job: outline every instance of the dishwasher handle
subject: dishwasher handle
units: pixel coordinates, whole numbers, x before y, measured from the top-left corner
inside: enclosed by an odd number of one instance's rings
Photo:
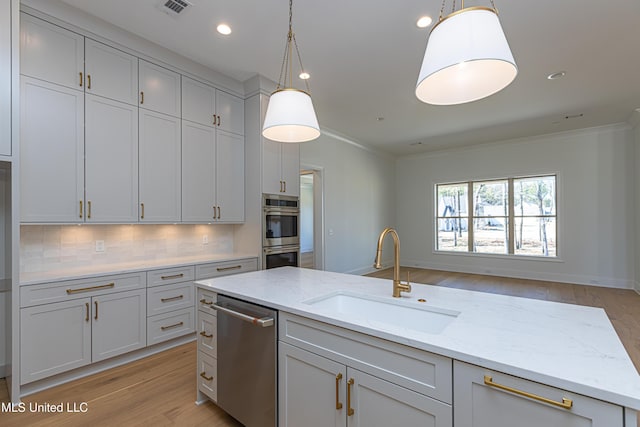
[[[263,327],[268,327],[274,325],[274,318],[272,317],[257,318],[252,316],[223,307],[215,303],[214,303],[209,306],[214,309],[232,316],[252,324]]]

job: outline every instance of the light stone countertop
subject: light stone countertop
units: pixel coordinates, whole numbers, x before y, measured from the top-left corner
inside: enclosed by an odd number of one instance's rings
[[[128,273],[148,270],[170,268],[209,263],[218,262],[232,261],[249,258],[256,258],[260,255],[255,254],[239,253],[233,253],[229,254],[213,254],[185,257],[135,261],[125,263],[94,265],[83,267],[39,272],[21,273],[20,278],[20,285],[30,285],[57,281],[78,279],[83,278],[90,278],[107,275]]]
[[[412,293],[403,294],[402,300],[415,302],[419,298],[427,299],[425,305],[461,312],[439,335],[417,331],[414,324],[411,329],[386,325],[378,321],[341,313],[330,312],[303,302],[337,292],[355,293],[391,300],[392,284],[391,280],[289,267],[279,268],[199,281],[195,284],[220,293],[406,345],[606,401],[640,411],[640,377],[603,309],[545,301],[418,284],[412,284]]]

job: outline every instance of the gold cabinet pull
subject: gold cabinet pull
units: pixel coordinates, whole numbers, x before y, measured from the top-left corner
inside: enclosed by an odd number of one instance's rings
[[[79,202],[79,217],[82,218],[83,218],[83,202],[81,199]]]
[[[91,201],[87,201],[87,219],[91,219]]]
[[[162,331],[182,326],[184,325],[184,321],[183,323],[182,321],[175,324],[167,326],[162,326],[161,329]]]
[[[217,117],[217,126],[219,127],[221,124],[221,119],[219,115]]]
[[[338,410],[342,409],[343,405],[339,400],[339,385],[343,377],[341,373],[336,374],[335,383],[335,390],[336,406],[336,410]]]
[[[284,187],[284,191],[282,191],[286,193],[287,189],[286,191],[286,181],[283,181]]]
[[[161,298],[161,302],[163,303],[173,301],[179,300],[183,298],[183,295],[178,295],[178,296],[166,298]]]
[[[141,219],[144,219],[145,211],[144,207],[144,203],[141,203]]]
[[[90,314],[90,309],[89,305],[91,305],[87,302],[88,303],[85,303],[86,310],[86,314],[85,321],[88,322],[89,322]]]
[[[224,267],[219,267],[216,269],[218,272],[222,272],[227,271],[234,270],[242,268],[242,266],[240,265],[234,265],[236,266]]]
[[[212,118],[212,123],[215,127],[216,123],[216,116],[215,114],[212,116],[213,120]]]
[[[560,402],[527,392],[494,382],[491,376],[485,374],[484,379],[484,384],[488,386],[496,388],[509,392],[532,399],[545,403],[566,409],[568,410],[572,408],[573,400],[566,398],[562,397],[562,402]]]
[[[200,335],[206,338],[212,338],[213,336],[213,334],[207,334],[206,331],[202,331],[201,333],[200,331]]]
[[[184,273],[180,273],[178,274],[165,276],[161,276],[162,281],[163,280],[167,280],[180,278],[184,277]]]
[[[206,371],[204,371],[200,373],[200,376],[206,380],[207,381],[211,381],[213,380],[213,376],[208,376],[206,375]]]
[[[83,85],[83,73],[81,72],[79,72],[79,86],[82,87]]]
[[[141,105],[144,104],[144,93],[142,90],[140,93],[140,103]]]
[[[221,218],[221,209],[219,205],[217,208],[218,213],[217,218],[219,221]]]
[[[96,301],[98,300],[94,301],[95,307],[95,314],[94,319],[97,320],[98,320],[98,301]]]
[[[81,288],[75,289],[67,289],[66,292],[69,296],[70,295],[78,293],[88,292],[96,290],[107,289],[115,287],[115,283],[114,282],[103,285],[101,285],[90,287]]]
[[[91,90],[91,77],[88,73],[87,76],[87,89]]]
[[[351,387],[354,383],[354,379],[350,378],[347,383],[347,415],[350,416],[354,415],[355,411],[354,410],[351,406]]]
[[[212,301],[208,301],[204,298],[200,300],[200,304],[201,303],[205,305],[210,305],[214,303]]]

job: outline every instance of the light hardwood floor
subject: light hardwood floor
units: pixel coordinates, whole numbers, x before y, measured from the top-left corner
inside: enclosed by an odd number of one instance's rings
[[[4,427],[47,426],[185,426],[240,427],[238,423],[210,402],[200,406],[195,406],[196,390],[195,368],[196,364],[196,343],[190,343],[136,362],[25,397],[24,402],[79,404],[87,401],[88,413],[54,414],[16,414],[0,413],[0,425]],[[640,371],[640,295],[630,290],[622,290],[548,282],[456,273],[402,267],[402,277],[406,277],[406,271],[410,271],[412,283],[426,283],[443,286],[569,303],[601,307],[605,309],[636,367]],[[370,274],[375,277],[392,278],[392,270],[388,269]],[[8,402],[4,380],[0,380],[0,401]]]

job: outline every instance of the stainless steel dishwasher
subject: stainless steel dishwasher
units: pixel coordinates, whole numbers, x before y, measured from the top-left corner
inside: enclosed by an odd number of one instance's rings
[[[217,310],[217,331],[218,345],[217,356],[218,394],[217,405],[247,427],[275,427],[277,423],[277,311],[264,307],[219,294],[217,302],[211,306]]]

